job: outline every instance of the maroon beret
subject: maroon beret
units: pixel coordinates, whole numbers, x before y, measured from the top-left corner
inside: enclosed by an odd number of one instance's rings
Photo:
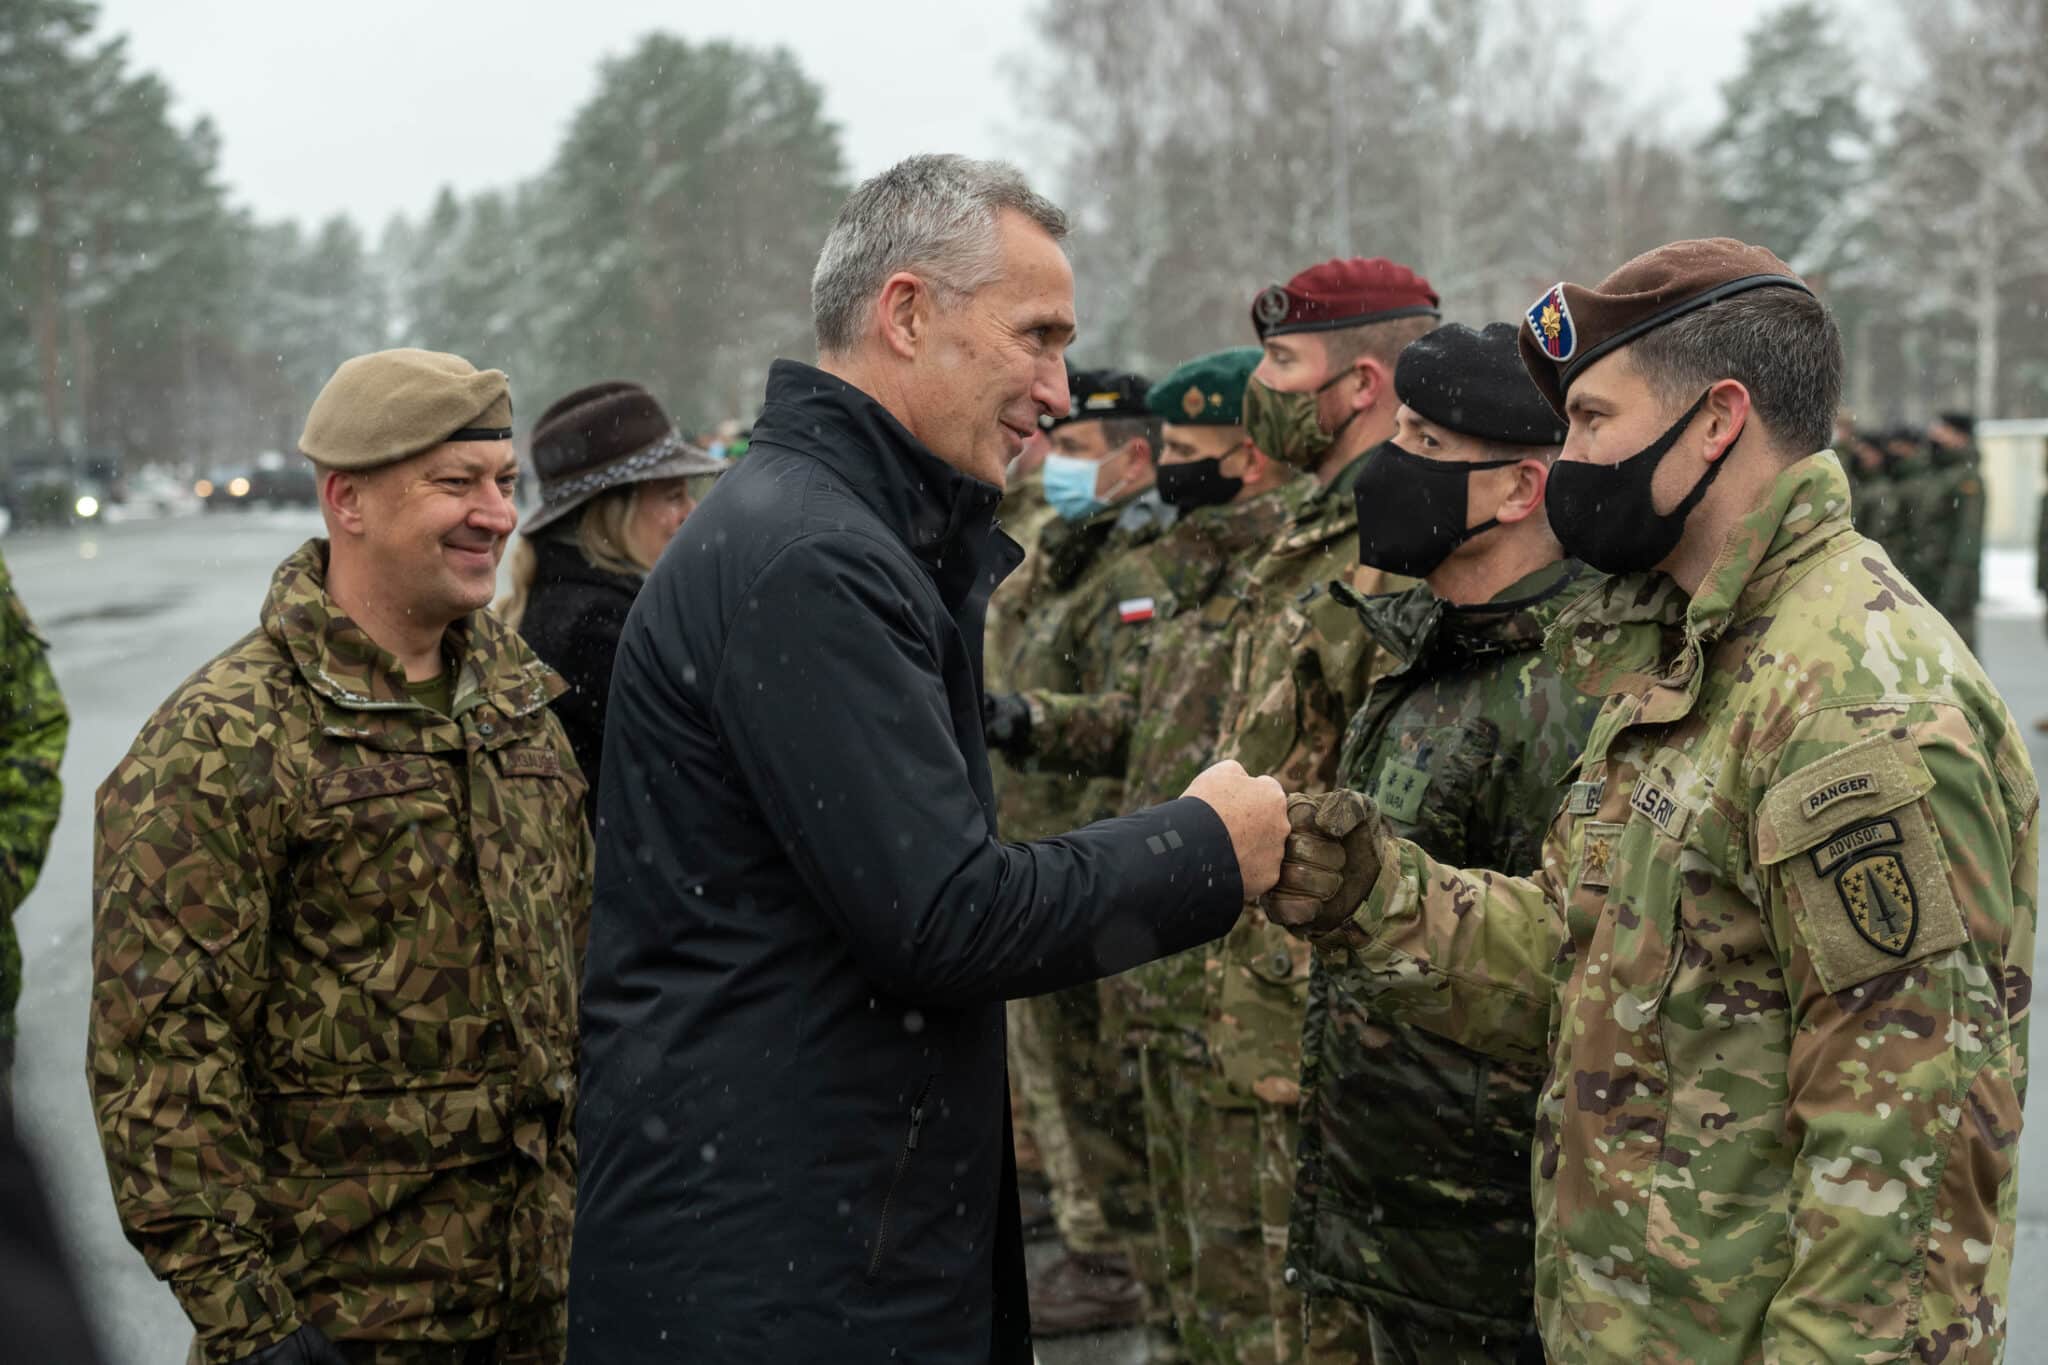
[[[1725,237],[1669,243],[1628,261],[1592,290],[1566,282],[1553,286],[1527,310],[1519,335],[1520,352],[1528,372],[1553,408],[1562,414],[1569,385],[1594,361],[1650,331],[1718,301],[1757,287],[1789,287],[1811,294],[1806,283],[1770,250]]]
[[[1285,285],[1270,285],[1256,297],[1251,311],[1254,328],[1261,339],[1292,333],[1335,330],[1411,316],[1437,316],[1440,299],[1427,280],[1407,267],[1383,258],[1333,259],[1298,273]]]

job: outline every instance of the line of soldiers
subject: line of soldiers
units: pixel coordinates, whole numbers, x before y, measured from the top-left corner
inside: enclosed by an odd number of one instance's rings
[[[1945,411],[1922,432],[1906,425],[1880,431],[1859,430],[1847,414],[1838,418],[1836,442],[1851,480],[1856,530],[1885,546],[1896,564],[1974,649],[1976,613],[1980,597],[1986,506],[1973,414]]]
[[[1073,373],[1071,408],[1018,463],[1000,516],[1031,556],[997,592],[989,617],[987,716],[1006,838],[1029,838],[1169,795],[1212,758],[1236,758],[1302,794],[1369,795],[1372,837],[1407,840],[1429,864],[1510,874],[1555,867],[1554,822],[1571,825],[1577,884],[1597,900],[1645,875],[1700,877],[1714,855],[1638,844],[1713,822],[1711,776],[1667,754],[1658,779],[1602,780],[1588,746],[1619,744],[1606,694],[1634,688],[1645,638],[1616,623],[1667,620],[1661,639],[1708,639],[1757,610],[1736,603],[1783,581],[1785,548],[1848,533],[1845,473],[1824,451],[1765,484],[1755,537],[1686,603],[1659,565],[1760,409],[1723,411],[1716,384],[1635,461],[1562,467],[1564,391],[1531,381],[1553,363],[1565,375],[1658,327],[1682,377],[1703,309],[1781,310],[1839,352],[1831,321],[1769,252],[1725,242],[1679,244],[1626,265],[1665,307],[1588,336],[1610,296],[1560,284],[1517,325],[1442,326],[1429,282],[1386,259],[1331,260],[1259,294],[1251,314],[1260,345],[1198,356],[1155,383],[1114,370]],[[1349,945],[1327,954],[1252,908],[1227,940],[1092,987],[1012,1005],[1020,1148],[1039,1154],[1064,1255],[1033,1280],[1032,1324],[1043,1336],[1149,1323],[1154,1359],[1214,1361],[1540,1362],[1566,1338],[1537,1306],[1594,1302],[1569,1335],[1585,1358],[1708,1358],[1712,1294],[1658,1296],[1620,1237],[1602,1259],[1546,1260],[1530,1172],[1555,1181],[1560,1126],[1580,1125],[1602,1152],[1644,1138],[1690,1144],[1636,1099],[1681,1088],[1733,1125],[1828,1121],[1787,1103],[1782,1056],[1743,1086],[1676,1075],[1625,1054],[1561,1074],[1535,1034],[1505,1045],[1404,1012],[1394,965],[1356,971]],[[1969,638],[1983,505],[1968,421],[1955,414],[1930,433],[1937,454],[1856,466],[1858,522],[1884,517],[1909,580],[1858,608],[1919,610],[1915,588]],[[1937,899],[1935,850],[1871,860],[1858,844],[1839,853],[1835,903],[1805,902],[1860,926],[1825,950],[1828,989],[1847,991],[1946,943],[1909,944]],[[1992,860],[1975,930],[1999,973],[2030,968],[2032,780],[1995,697],[1963,654],[2007,787],[1998,796],[2022,867]],[[1842,811],[1882,816],[1921,793],[1891,768],[1836,761],[1886,741],[1869,723],[1798,751],[1836,779]],[[2006,1267],[2012,1233],[2010,1068],[1985,1102],[1989,1144],[2009,1174],[1960,1195],[1984,1241],[1968,1255]],[[1995,1359],[2002,1346],[2001,1276],[1982,1297],[1940,1304],[1919,1342],[1928,1359]],[[1575,503],[1614,545],[1597,572],[1559,543],[1571,512],[1546,498],[1554,471],[1613,476],[1629,465],[1640,479],[1631,510],[1616,483]],[[1679,1145],[1663,1220],[1684,1246],[1758,1191],[1693,1182]],[[1726,1027],[1769,1022],[1772,991],[1709,974],[1682,1003]],[[1704,477],[1666,514],[1649,499],[1659,463],[1696,428],[1712,444]],[[1917,1057],[1914,1034],[1845,1039],[1842,1066],[1876,1074],[1887,1056]],[[1827,673],[1912,668],[1876,641]],[[1359,858],[1316,806],[1301,839]],[[1808,1353],[1823,1359],[1861,1330],[1846,1309]],[[1758,1327],[1720,1334],[1729,1359],[1748,1359]],[[1497,908],[1499,938],[1518,937],[1528,905]],[[1344,883],[1325,908],[1357,906],[1371,880]],[[1699,1251],[1695,1281],[1743,1270]],[[1945,990],[1903,971],[1885,994]],[[1821,835],[1876,840],[1879,821]],[[1926,639],[1903,647],[1915,660],[1949,647]],[[1599,642],[1563,661],[1558,638]],[[1894,1280],[1871,1272],[1872,1294],[1896,1295]],[[1897,1145],[1874,1130],[1862,1153]]]

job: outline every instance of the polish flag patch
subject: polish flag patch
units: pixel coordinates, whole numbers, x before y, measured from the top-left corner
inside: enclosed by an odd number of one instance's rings
[[[1120,621],[1125,624],[1147,623],[1155,618],[1155,599],[1151,597],[1124,599],[1118,603]]]

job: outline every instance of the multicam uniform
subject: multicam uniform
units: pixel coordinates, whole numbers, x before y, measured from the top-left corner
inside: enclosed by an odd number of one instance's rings
[[[1107,691],[1089,696],[1027,692],[1041,761],[1079,771],[1123,773],[1126,801],[1137,807],[1177,795],[1210,763],[1239,639],[1255,620],[1249,581],[1254,558],[1287,520],[1297,501],[1292,489],[1276,489],[1238,503],[1193,511],[1143,554],[1130,557],[1110,576],[1091,611],[1105,622],[1142,614],[1154,621],[1144,636],[1128,635]],[[1206,948],[1162,960],[1104,983],[1106,1033],[1141,1055],[1146,1168],[1158,1210],[1166,1283],[1183,1343],[1197,1360],[1264,1362],[1278,1358],[1272,1287],[1279,1277],[1264,1244],[1252,1158],[1256,1139],[1249,1095],[1230,1097],[1216,1081],[1202,1041]]]
[[[1927,482],[1921,519],[1914,523],[1912,533],[1930,542],[1928,581],[1920,585],[1931,604],[1946,617],[1966,643],[1975,648],[1975,619],[1981,591],[1981,562],[1984,548],[1986,501],[1979,456],[1973,447],[1954,449],[1936,446],[1931,453],[1932,470]]]
[[[1527,1174],[1542,1067],[1499,1061],[1388,1017],[1374,1007],[1368,979],[1335,990],[1330,972],[1312,974],[1304,1039],[1302,1131],[1288,1257],[1293,1283],[1310,1295],[1337,1295],[1372,1310],[1373,1359],[1380,1365],[1512,1361],[1532,1324],[1533,1223]],[[1573,563],[1556,563],[1524,577],[1483,606],[1450,607],[1425,587],[1353,602],[1364,627],[1392,663],[1351,721],[1339,767],[1342,784],[1374,796],[1392,831],[1449,864],[1514,872],[1535,869],[1565,779],[1574,767],[1600,704],[1564,681],[1542,652],[1546,628],[1599,577]]]
[[[398,662],[337,609],[325,591],[326,545],[314,540],[278,568],[257,629],[194,675],[154,715],[99,792],[89,1078],[117,1207],[130,1238],[172,1288],[197,1330],[194,1361],[231,1362],[312,1323],[331,1337],[374,1344],[375,1362],[454,1360],[453,1343],[494,1341],[493,1361],[537,1365],[561,1360],[573,1196],[577,989],[590,892],[591,841],[582,815],[583,781],[549,702],[562,685],[496,617],[478,611],[449,631],[453,714],[442,715],[413,700]]]
[[[60,812],[62,790],[59,773],[70,721],[47,657],[47,648],[15,591],[4,562],[0,562],[0,756],[0,798],[7,815],[0,823],[0,1097],[7,1096],[16,1036],[15,1010],[22,988],[22,956],[12,918],[35,885]]]
[[[1848,527],[1845,476],[1827,452],[1787,468],[1759,508],[1734,528],[1690,601],[1661,575],[1618,580],[1574,606],[1551,632],[1559,669],[1607,699],[1535,874],[1518,877],[1449,868],[1410,843],[1382,842],[1382,875],[1352,919],[1317,942],[1335,984],[1399,1006],[1409,1021],[1499,1056],[1550,1061],[1531,1162],[1537,1221],[1536,1295],[1546,1349],[1556,1362],[1994,1361],[2001,1358],[2015,1233],[2016,1177],[2034,937],[2038,794],[2019,729],[1974,658],[1878,548]]]

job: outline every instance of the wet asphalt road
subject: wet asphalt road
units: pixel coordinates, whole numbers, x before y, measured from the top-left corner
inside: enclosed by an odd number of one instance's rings
[[[312,513],[252,513],[109,525],[88,531],[15,534],[0,543],[21,594],[52,644],[55,667],[73,715],[63,815],[41,883],[17,916],[26,962],[16,1091],[21,1119],[67,1231],[72,1260],[99,1323],[110,1365],[181,1365],[191,1336],[181,1313],[121,1235],[109,1195],[83,1079],[85,1012],[89,983],[90,841],[92,795],[156,705],[197,666],[252,627],[273,566],[319,526]],[[2023,1137],[2020,1244],[2007,1360],[2017,1365],[2048,1364],[2048,1246],[2048,1125],[2036,1122]],[[1983,657],[2018,718],[2048,717],[2048,643],[2038,618],[1987,619],[1980,629]],[[1043,1343],[1044,1365],[1137,1365],[1144,1351],[1132,1335]],[[2048,773],[2048,737],[2028,732],[2037,772]]]

